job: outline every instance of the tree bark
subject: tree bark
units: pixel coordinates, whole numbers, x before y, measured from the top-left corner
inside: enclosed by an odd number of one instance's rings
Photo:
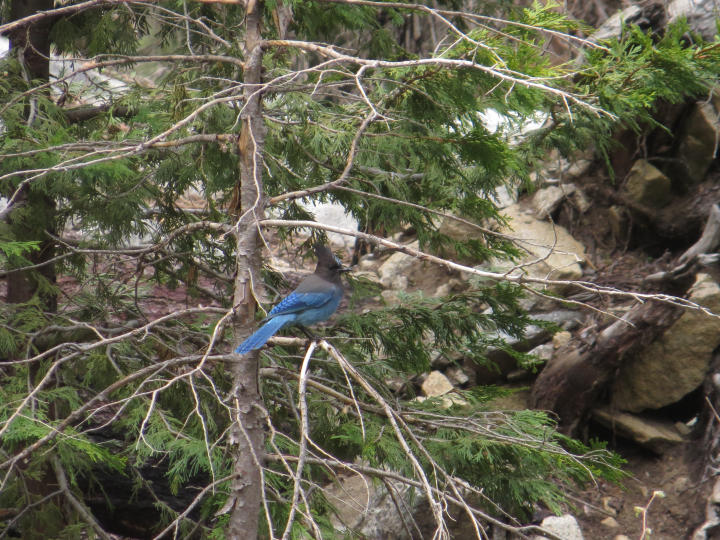
[[[240,155],[239,218],[236,233],[237,246],[234,303],[240,322],[237,342],[247,335],[253,324],[257,296],[261,294],[259,245],[257,222],[262,216],[263,208],[262,157],[265,129],[262,114],[262,101],[258,88],[262,75],[262,55],[261,30],[263,6],[262,0],[247,0],[246,8],[245,67],[243,72],[244,92],[244,110],[238,148]],[[231,434],[231,444],[235,445],[234,474],[230,504],[229,538],[257,539],[260,508],[263,496],[261,468],[265,463],[264,440],[264,409],[259,387],[259,352],[253,351],[240,357],[233,367],[233,388],[235,411],[235,422]]]
[[[15,239],[19,241],[40,241],[40,250],[31,253],[29,257],[31,264],[41,264],[54,256],[54,243],[46,237],[45,230],[55,233],[55,201],[43,193],[33,193],[26,187],[19,195],[14,206],[8,217],[8,222],[12,229]],[[54,21],[50,18],[44,18],[34,24],[17,28],[10,33],[11,53],[16,53],[24,66],[25,74],[29,84],[33,80],[49,81],[50,30]],[[15,272],[8,275],[7,282],[7,303],[22,303],[32,299],[39,287],[37,276],[41,276],[51,284],[56,282],[54,265],[45,265],[36,272]],[[53,9],[53,0],[16,0],[11,3],[10,14],[11,20],[18,20],[39,12]],[[52,312],[57,309],[57,300],[55,294],[44,294],[42,300],[46,310]],[[32,123],[35,117],[31,99],[28,103],[26,115],[28,123]]]

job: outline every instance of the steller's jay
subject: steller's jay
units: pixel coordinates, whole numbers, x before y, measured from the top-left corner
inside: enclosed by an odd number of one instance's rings
[[[298,287],[273,308],[264,320],[264,324],[237,347],[235,352],[241,354],[261,348],[278,330],[287,325],[299,325],[306,326],[326,320],[336,311],[343,295],[343,290],[340,273],[349,271],[332,252],[327,246],[317,245],[315,250],[318,260],[315,272],[302,280]]]

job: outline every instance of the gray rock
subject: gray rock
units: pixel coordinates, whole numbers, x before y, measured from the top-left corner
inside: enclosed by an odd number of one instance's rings
[[[470,377],[467,375],[463,369],[457,366],[450,366],[445,372],[446,377],[450,380],[453,385],[462,386],[466,384],[470,381]]]
[[[574,160],[570,163],[568,168],[564,171],[563,175],[563,179],[577,179],[581,178],[585,176],[589,170],[592,164],[592,159],[581,159],[583,158]]]
[[[517,189],[503,185],[496,188],[496,189],[494,194],[490,195],[490,198],[496,205],[499,209],[505,208],[517,202]]]
[[[532,200],[532,204],[535,209],[535,216],[540,219],[546,219],[555,211],[562,201],[576,190],[575,184],[561,184],[556,186],[551,186],[540,189],[535,193]]]
[[[640,7],[633,5],[625,9],[616,13],[610,17],[594,32],[592,37],[596,40],[604,40],[621,36],[623,23],[631,23],[638,18],[642,16],[642,11]]]
[[[631,412],[660,408],[678,401],[701,384],[706,376],[714,349],[720,345],[720,320],[698,311],[685,311],[675,323],[662,335],[622,367],[612,389],[611,401],[614,408]],[[709,309],[715,313],[720,313],[720,286],[706,274],[698,274],[695,284],[689,292],[689,299]]]
[[[718,112],[711,102],[698,102],[694,106],[686,122],[678,149],[678,157],[684,168],[682,178],[686,178],[693,183],[698,183],[703,181],[715,157],[715,152],[718,133]]]
[[[517,369],[517,361],[503,349],[493,347],[489,347],[486,353],[487,358],[494,364],[493,368],[485,366],[474,366],[477,384],[493,384],[505,379],[507,375]],[[519,338],[500,332],[495,332],[495,337],[502,339],[512,348],[521,352],[527,352],[551,339],[551,330],[537,325],[528,325],[524,337]],[[530,314],[532,318],[554,323],[568,330],[574,329],[580,326],[584,320],[584,316],[581,312],[570,310],[557,310],[552,312],[535,314]]]
[[[677,430],[672,422],[650,419],[608,408],[598,408],[593,411],[593,418],[603,425],[611,429],[619,435],[634,441],[650,450],[659,454],[664,452],[670,446],[685,442],[685,440]]]
[[[669,22],[674,22],[682,17],[686,17],[692,31],[699,34],[708,41],[712,41],[717,32],[716,23],[716,19],[720,14],[720,10],[716,0],[674,0],[669,4],[667,9]]]
[[[407,539],[403,519],[412,519],[412,514],[420,503],[420,497],[409,497],[410,491],[407,486],[398,484],[394,485],[397,496],[407,503],[400,506],[405,516],[401,516],[391,496],[384,487],[374,485],[371,478],[359,474],[341,478],[339,482],[331,484],[322,489],[328,500],[337,510],[331,521],[338,532],[352,532],[366,538],[393,538],[399,540]]]
[[[545,361],[549,361],[552,357],[554,349],[554,346],[552,342],[547,342],[549,343],[544,343],[532,349],[527,353],[536,356],[540,360]]]
[[[657,168],[645,160],[638,160],[633,165],[629,173],[627,182],[624,188],[625,194],[633,201],[644,206],[656,208],[660,208],[668,204],[672,198],[671,187],[671,180]]]
[[[564,540],[584,540],[580,527],[576,519],[571,514],[566,514],[562,516],[549,516],[542,520],[541,526],[545,529]],[[544,540],[548,537],[542,536],[534,536],[532,540]]]
[[[385,261],[380,266],[377,270],[381,282],[386,288],[397,290],[403,290],[407,288],[408,284],[408,280],[407,276],[413,267],[421,265],[421,261],[402,252],[395,252]],[[408,245],[416,249],[419,247],[417,240]]]

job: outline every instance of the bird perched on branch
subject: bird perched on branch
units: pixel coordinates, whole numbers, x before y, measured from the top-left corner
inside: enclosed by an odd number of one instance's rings
[[[307,326],[326,320],[336,311],[343,295],[343,289],[341,279],[341,274],[350,270],[342,265],[341,261],[337,258],[327,246],[317,245],[314,250],[317,256],[317,266],[314,273],[304,278],[297,288],[272,309],[264,320],[264,324],[237,347],[236,353],[243,354],[260,348],[278,331],[284,326],[293,325]]]

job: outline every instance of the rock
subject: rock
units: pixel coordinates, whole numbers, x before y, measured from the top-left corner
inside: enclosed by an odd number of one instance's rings
[[[378,265],[378,261],[374,254],[369,254],[362,256],[358,262],[358,268],[363,271],[374,272]]]
[[[457,366],[450,366],[445,373],[446,377],[451,381],[453,385],[462,386],[466,384],[470,381],[470,377],[467,375],[463,369]]]
[[[705,522],[695,529],[690,540],[711,540],[717,537],[716,533],[720,522],[720,508],[717,507],[720,503],[720,478],[715,477],[712,493],[707,501],[705,509]]]
[[[431,372],[422,384],[421,387],[423,394],[427,397],[434,397],[443,395],[455,389],[449,379],[441,372],[436,370]]]
[[[512,188],[505,185],[500,185],[490,197],[491,201],[500,209],[505,208],[517,202],[517,192],[515,188]]]
[[[621,502],[612,497],[606,496],[601,498],[602,508],[607,512],[614,516],[618,516],[618,509],[622,507]]]
[[[386,304],[391,306],[400,304],[402,302],[401,295],[401,291],[393,290],[383,290],[380,295],[383,300]]]
[[[584,159],[576,159],[572,161],[562,175],[565,180],[570,179],[579,179],[585,176],[589,170],[593,163],[591,159]]]
[[[438,369],[447,367],[451,365],[453,361],[440,351],[434,350],[430,353],[431,361],[431,366]]]
[[[717,32],[716,21],[718,14],[718,9],[716,0],[674,0],[668,5],[667,10],[670,23],[675,22],[682,17],[686,17],[691,30],[696,33],[700,34],[705,40],[712,41]]]
[[[508,395],[497,397],[488,401],[487,406],[489,410],[498,411],[516,411],[528,409],[529,388],[521,388],[513,391]]]
[[[567,331],[561,331],[554,334],[552,342],[553,349],[558,349],[568,344],[572,338],[572,334]]]
[[[408,285],[408,275],[413,267],[421,265],[421,261],[402,252],[395,252],[385,261],[380,266],[376,271],[380,277],[380,281],[386,288],[397,290],[405,290]],[[417,241],[413,241],[408,246],[419,250],[419,245]]]
[[[628,214],[627,210],[624,206],[615,205],[608,207],[608,213],[607,217],[612,235],[616,243],[619,239],[623,238],[626,233],[628,220]]]
[[[650,419],[608,408],[593,409],[593,418],[603,425],[613,430],[619,435],[631,440],[656,453],[661,454],[671,445],[683,443],[685,439],[677,432],[672,422]]]
[[[579,279],[582,275],[582,269],[580,265],[585,259],[585,249],[583,245],[572,237],[565,228],[548,222],[539,220],[532,216],[527,214],[517,204],[504,209],[505,216],[511,219],[511,229],[505,229],[501,231],[519,239],[519,243],[528,253],[520,263],[533,263],[521,269],[516,269],[512,271],[513,276],[520,273],[529,274],[534,277],[546,278],[556,280],[570,280]],[[505,261],[494,261],[505,271],[510,270],[514,265]]]
[[[517,368],[517,361],[503,349],[491,346],[487,348],[486,357],[495,365],[491,367],[482,365],[473,364],[477,384],[494,384],[504,380],[506,375]],[[526,352],[547,341],[551,336],[549,329],[532,323],[525,330],[525,336],[520,338],[501,332],[496,332],[495,337],[502,339],[508,345],[517,351]],[[584,320],[584,315],[580,312],[567,309],[559,309],[548,313],[530,313],[531,318],[553,323],[566,329],[571,330],[578,327]]]
[[[713,351],[720,343],[720,319],[709,316],[701,312],[688,310],[661,336],[645,348],[634,358],[623,365],[613,385],[611,396],[611,402],[614,408],[635,413],[647,409],[657,409],[676,402],[701,385],[708,371]],[[690,289],[688,299],[720,314],[720,287],[706,274],[697,274],[695,285]]]
[[[468,222],[465,222],[445,216],[439,221],[438,232],[458,242],[465,241],[472,239],[482,239],[484,235],[478,228],[472,225],[474,219],[461,217]],[[476,263],[480,261],[477,258],[467,257],[459,257],[451,245],[443,245],[437,250],[440,256],[457,259],[465,263]]]
[[[376,271],[358,269],[358,270],[353,269],[352,274],[355,279],[359,279],[368,281],[382,288],[382,283]]]
[[[644,206],[655,208],[660,208],[668,204],[672,198],[671,187],[671,179],[647,161],[641,159],[634,163],[629,173],[627,182],[624,187],[624,191],[627,197],[635,202]]]
[[[605,40],[621,36],[623,23],[630,24],[637,19],[642,16],[642,11],[640,7],[633,5],[625,9],[616,13],[607,19],[593,34],[594,40]]]
[[[684,170],[679,171],[680,178],[686,179],[695,184],[702,182],[705,178],[707,172],[715,158],[718,120],[719,116],[712,102],[699,102],[694,105],[692,112],[688,115],[678,149],[678,157]]]
[[[438,287],[435,291],[432,296],[435,297],[445,297],[449,295],[452,291],[452,284],[448,283],[444,283]]]
[[[539,219],[546,219],[555,211],[562,201],[565,198],[574,192],[577,187],[573,184],[562,184],[555,186],[551,186],[540,189],[535,193],[532,200],[532,204],[535,209],[535,216]]]
[[[536,356],[539,360],[544,361],[548,361],[552,358],[554,347],[553,342],[543,343],[544,344],[539,345],[528,352],[528,354]]]
[[[316,221],[323,224],[344,228],[354,231],[358,231],[358,222],[341,204],[329,202],[313,202],[300,202],[304,208],[315,215]],[[327,232],[327,236],[330,243],[335,247],[344,248],[348,250],[352,249],[355,243],[355,237],[332,232]]]
[[[571,196],[571,199],[578,210],[583,214],[587,212],[591,207],[592,203],[585,193],[585,192],[577,188]]]
[[[542,520],[541,527],[558,536],[564,540],[584,540],[580,527],[576,519],[571,514],[566,514],[562,516],[549,516]],[[532,540],[544,540],[548,537],[542,536],[534,536]]]
[[[494,363],[494,368],[482,365],[475,365],[476,384],[494,384],[503,380],[505,376],[517,368],[517,361],[503,349],[490,346],[487,350],[486,357]],[[520,338],[508,335],[502,332],[496,332],[495,337],[502,339],[508,345],[517,351],[524,352],[531,350],[551,338],[550,330],[541,326],[531,324],[526,329],[524,337]],[[584,316],[581,312],[570,310],[558,310],[547,313],[530,313],[531,318],[553,323],[566,329],[575,329],[584,321]]]
[[[323,489],[324,494],[337,511],[331,518],[331,522],[338,532],[352,532],[366,538],[385,538],[406,539],[404,520],[413,519],[412,515],[420,502],[420,497],[409,497],[409,488],[400,484],[394,484],[396,495],[406,503],[400,506],[404,515],[401,515],[386,488],[374,485],[371,478],[358,474],[340,478],[340,482],[331,484]]]
[[[612,517],[609,516],[602,520],[601,520],[600,524],[607,528],[611,529],[615,529],[620,527],[620,526],[616,519]]]

